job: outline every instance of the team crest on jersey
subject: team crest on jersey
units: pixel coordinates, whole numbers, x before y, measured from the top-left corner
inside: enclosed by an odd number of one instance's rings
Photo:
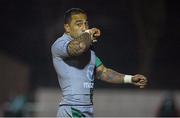
[[[94,65],[89,65],[87,69],[87,76],[88,80],[93,81],[94,81]]]

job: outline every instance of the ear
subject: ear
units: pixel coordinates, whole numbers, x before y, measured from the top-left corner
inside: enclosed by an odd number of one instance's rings
[[[70,29],[69,24],[64,24],[64,26],[65,32],[69,33],[70,31]]]

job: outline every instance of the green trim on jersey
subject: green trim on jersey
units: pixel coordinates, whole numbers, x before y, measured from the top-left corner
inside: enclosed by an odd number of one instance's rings
[[[96,68],[97,68],[103,64],[101,60],[97,57],[96,58]]]
[[[72,116],[74,118],[81,118],[81,117],[85,118],[86,116],[79,110],[72,107],[71,106]]]

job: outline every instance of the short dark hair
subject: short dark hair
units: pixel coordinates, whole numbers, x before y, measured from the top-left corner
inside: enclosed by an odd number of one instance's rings
[[[65,12],[64,19],[64,24],[66,24],[70,23],[71,19],[71,16],[74,15],[82,13],[83,14],[87,15],[87,13],[83,10],[79,8],[72,8],[70,9]]]

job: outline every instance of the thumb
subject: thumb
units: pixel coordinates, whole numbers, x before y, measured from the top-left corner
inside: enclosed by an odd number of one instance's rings
[[[132,81],[134,82],[138,82],[140,79],[140,77],[139,79],[136,75],[132,77]]]

